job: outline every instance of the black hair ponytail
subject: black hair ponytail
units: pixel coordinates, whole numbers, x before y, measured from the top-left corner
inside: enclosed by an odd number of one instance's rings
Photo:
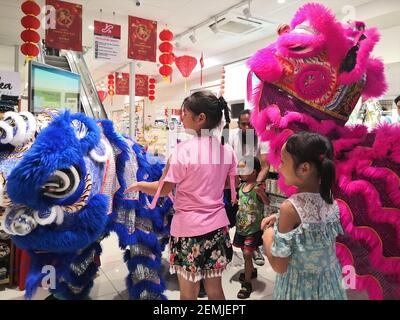
[[[319,134],[306,132],[301,132],[294,135],[289,138],[286,144],[286,151],[293,156],[295,169],[297,169],[299,165],[306,162],[314,164],[318,172],[320,180],[320,196],[329,204],[333,204],[333,195],[332,190],[334,186],[336,175],[335,165],[333,159],[333,147],[330,141],[326,137]]]
[[[335,181],[336,173],[334,161],[326,157],[323,157],[321,162],[320,179],[321,179],[320,186],[320,194],[323,199],[329,204],[333,204],[333,198],[332,189]]]
[[[222,95],[221,97],[220,95],[219,100],[220,107],[224,115],[226,124],[225,125],[223,129],[229,129],[229,126],[231,121],[230,116],[230,110],[226,101]],[[225,143],[225,138],[223,134],[222,133],[221,140],[221,144],[224,145]]]

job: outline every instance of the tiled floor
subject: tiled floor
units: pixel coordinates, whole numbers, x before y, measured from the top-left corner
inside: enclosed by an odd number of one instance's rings
[[[119,248],[116,234],[113,234],[108,238],[102,241],[103,253],[101,257],[101,269],[95,281],[94,286],[91,291],[90,298],[96,300],[128,300],[128,295],[125,283],[125,279],[127,275],[127,268],[123,260],[123,251]],[[226,298],[229,300],[237,300],[236,295],[240,288],[240,284],[238,279],[243,267],[243,261],[240,250],[235,248],[233,260],[229,269],[223,275],[223,286]],[[250,299],[259,300],[271,300],[274,284],[275,274],[266,260],[266,264],[262,267],[258,267],[258,278],[253,281],[253,292]],[[167,252],[163,253],[163,265],[162,272],[167,285],[166,296],[171,300],[175,300],[179,299],[179,289],[176,275],[170,275],[168,267]],[[16,289],[0,288],[0,300],[22,300],[24,293]],[[48,294],[47,290],[39,289],[33,300],[43,300]],[[365,295],[351,293],[348,298],[355,299],[365,299]]]

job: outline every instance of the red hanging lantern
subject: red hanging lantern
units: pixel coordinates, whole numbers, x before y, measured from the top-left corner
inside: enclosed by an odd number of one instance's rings
[[[219,95],[222,96],[224,95],[225,91],[225,69],[223,66],[221,74],[221,79]]]
[[[175,59],[175,63],[177,67],[185,79],[185,92],[187,92],[187,79],[190,75],[197,64],[197,60],[195,57],[184,55],[185,56],[177,57]]]
[[[36,17],[40,14],[41,10],[40,6],[33,0],[29,0],[22,3],[21,8],[22,12],[26,15],[21,19],[21,24],[26,30],[22,31],[20,36],[23,42],[24,41],[20,48],[21,53],[25,55],[27,60],[31,60],[34,56],[35,58],[39,53],[39,49],[37,45],[40,41],[40,36],[35,30],[40,29],[40,20]]]
[[[172,75],[173,71],[172,67],[168,65],[164,65],[159,68],[159,70],[160,74],[164,77],[168,77]]]
[[[115,78],[113,74],[109,74],[108,77],[108,94],[110,97],[114,96],[115,92],[114,89],[115,91],[115,87],[114,80]]]
[[[155,82],[156,82],[154,78],[151,78],[148,80],[149,84],[148,98],[152,103],[155,99]]]
[[[173,33],[169,30],[167,29],[165,29],[161,31],[159,37],[161,41],[171,42],[172,41],[174,37]]]
[[[173,72],[171,65],[174,63],[175,57],[173,53],[173,46],[170,42],[172,41],[174,37],[173,33],[169,30],[165,29],[160,32],[159,37],[159,39],[163,42],[159,45],[159,49],[162,53],[159,58],[159,61],[162,65],[159,70],[161,75],[166,79],[169,77],[170,82],[172,80],[171,76]]]
[[[24,14],[29,15],[37,16],[40,14],[41,10],[40,6],[34,1],[25,1],[21,6],[21,10],[22,10]]]

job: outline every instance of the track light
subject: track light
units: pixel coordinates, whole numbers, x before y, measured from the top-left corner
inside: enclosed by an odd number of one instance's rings
[[[189,38],[194,45],[197,41],[194,31],[193,34],[189,36]]]
[[[215,18],[215,22],[209,26],[212,31],[216,34],[219,32],[218,25],[218,20],[216,16]]]
[[[247,7],[243,9],[243,13],[246,18],[248,19],[252,16],[250,7],[251,5],[251,0],[249,0],[248,5]]]

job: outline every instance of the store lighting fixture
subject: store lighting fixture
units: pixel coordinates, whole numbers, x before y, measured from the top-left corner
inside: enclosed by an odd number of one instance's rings
[[[219,18],[215,17],[215,21],[211,26],[210,24],[210,28],[216,35],[219,31],[218,26],[218,19]]]
[[[90,30],[94,30],[94,26],[93,25],[89,25],[88,27]]]
[[[287,1],[285,0],[278,0],[277,1],[279,4],[283,4]]]
[[[193,30],[193,34],[189,36],[189,38],[194,45],[197,41],[194,31]]]
[[[246,18],[248,19],[252,16],[251,14],[251,10],[250,8],[251,4],[251,0],[248,1],[248,5],[247,7],[243,9],[243,13]]]

